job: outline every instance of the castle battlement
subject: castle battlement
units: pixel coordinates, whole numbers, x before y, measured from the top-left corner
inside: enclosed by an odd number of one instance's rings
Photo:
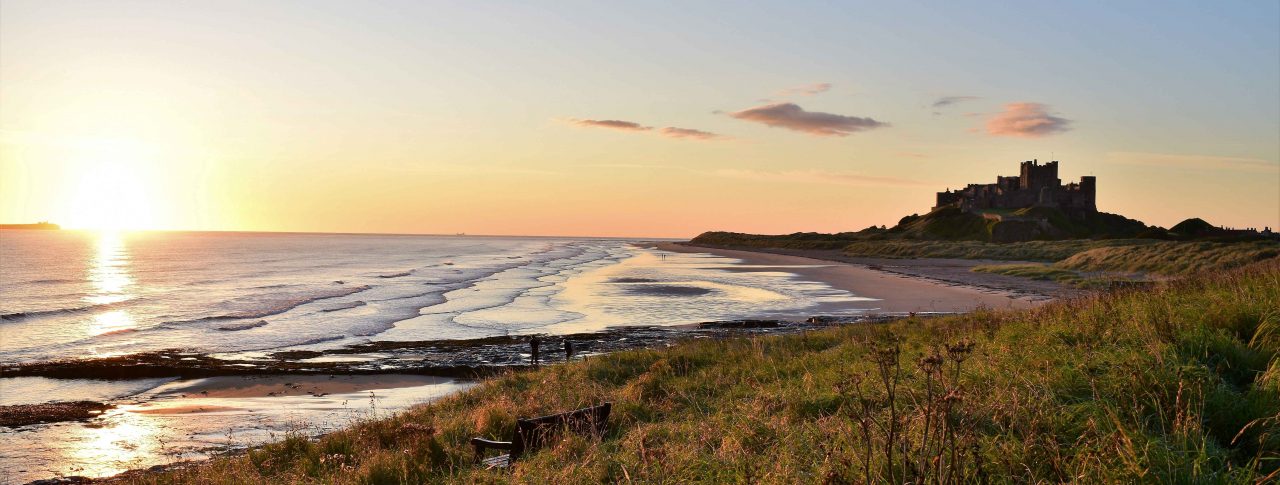
[[[963,189],[938,192],[935,208],[956,207],[966,211],[977,212],[986,209],[1018,209],[1038,206],[1058,208],[1070,212],[1089,213],[1096,212],[1096,177],[1083,175],[1078,183],[1063,184],[1058,175],[1058,161],[1051,161],[1042,165],[1036,160],[1022,162],[1018,176],[997,176],[996,182],[991,184],[970,184]]]

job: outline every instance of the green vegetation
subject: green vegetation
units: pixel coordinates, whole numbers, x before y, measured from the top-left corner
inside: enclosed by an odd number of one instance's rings
[[[946,207],[921,215],[911,215],[903,218],[892,228],[870,227],[861,231],[832,234],[810,233],[797,233],[786,235],[758,235],[724,232],[709,232],[701,234],[691,241],[698,244],[755,248],[800,249],[839,249],[854,243],[884,241],[986,242],[1003,243],[1091,238],[1096,239],[1131,238],[1150,231],[1142,222],[1107,213],[1080,214],[1071,217],[1058,209],[1035,207],[1016,210],[989,210],[981,214],[969,212],[953,207]]]
[[[135,483],[325,483],[514,482],[539,483],[656,482],[938,482],[1257,483],[1276,477],[1280,459],[1280,263],[1271,261],[1230,272],[1200,275],[1138,291],[1124,291],[1050,304],[1032,311],[983,311],[951,317],[841,327],[790,336],[688,341],[666,349],[629,351],[494,378],[467,392],[385,419],[371,420],[313,441],[294,437],[238,455],[183,469],[124,478]],[[501,472],[474,468],[469,437],[505,438],[516,418],[572,409],[604,401],[615,403],[609,431],[601,441],[574,436]]]
[[[1006,264],[982,265],[973,267],[972,271],[1007,275],[1039,280],[1049,280],[1072,285],[1080,283],[1083,279],[1077,272],[1058,268],[1045,264],[1031,263],[1027,264]]]
[[[1260,241],[1232,243],[1196,242],[1141,242],[1107,241],[1121,244],[1100,244],[1080,251],[1052,264],[1023,263],[982,265],[973,267],[972,271],[984,272],[1058,282],[1083,287],[1104,286],[1108,278],[1090,275],[1086,273],[1143,273],[1170,276],[1183,276],[1200,272],[1231,269],[1280,256],[1280,243]],[[1012,252],[988,251],[984,253],[979,250],[973,252],[989,259],[1020,259],[998,257]],[[1001,245],[1012,246],[1015,254],[1034,254],[1035,249],[1023,248],[1021,252],[1016,252],[1019,245],[1032,243]],[[1054,244],[1055,249],[1061,249],[1068,246]],[[1045,254],[1050,254],[1050,249],[1042,248]]]
[[[1054,264],[1058,268],[1082,271],[1116,271],[1153,273],[1165,275],[1184,275],[1202,271],[1229,269],[1280,256],[1280,241],[1259,241],[1234,243],[1194,242],[1162,242],[1154,244],[1092,248],[1073,255]]]
[[[977,270],[1075,283],[1082,279],[1069,271],[1144,273],[1183,275],[1198,271],[1229,269],[1280,255],[1280,241],[1258,235],[1218,228],[1198,218],[1188,219],[1167,230],[1114,214],[1098,213],[1068,214],[1057,209],[1044,207],[967,212],[955,207],[944,207],[926,214],[905,216],[894,228],[872,227],[860,231],[833,234],[799,233],[787,235],[758,235],[724,232],[707,232],[693,239],[692,244],[732,248],[802,250],[841,250],[845,256],[892,258],[949,258],[1052,262],[1054,268],[985,268]]]
[[[1097,248],[1151,244],[1158,241],[1137,239],[1091,240],[1085,239],[1054,241],[1034,241],[1003,244],[973,241],[927,241],[905,240],[869,241],[854,242],[844,247],[844,252],[847,256],[894,258],[941,258],[980,259],[1053,262],[1061,260],[1083,251]]]
[[[1218,229],[1216,227],[1200,218],[1189,218],[1170,228],[1168,232],[1185,237],[1191,237],[1211,235],[1215,233]]]
[[[896,226],[873,236],[879,238],[928,240],[1009,242],[1074,238],[1109,238],[1134,237],[1148,229],[1143,223],[1114,214],[1102,213],[1084,213],[1071,215],[1058,209],[1045,207],[1031,207],[1014,210],[991,209],[973,213],[954,207],[944,207],[925,214],[904,217]],[[873,234],[861,234],[865,239]]]
[[[908,239],[963,241],[971,240],[982,241],[990,240],[996,224],[996,220],[989,220],[980,215],[949,207],[933,211],[922,216],[909,216],[902,219],[898,225],[884,232],[880,237],[885,238],[890,237]]]
[[[1000,264],[980,265],[972,267],[971,271],[1006,275],[1038,280],[1054,281],[1061,284],[1086,289],[1109,289],[1118,285],[1130,284],[1141,280],[1129,275],[1111,273],[1091,274],[1060,268],[1055,265],[1046,263],[1013,263],[1009,264]]]
[[[758,235],[728,232],[713,231],[704,233],[694,238],[691,242],[702,245],[750,248],[838,250],[859,239],[859,233],[850,232],[833,234],[811,233],[796,233],[785,235]],[[869,228],[869,231],[880,229]]]
[[[1061,270],[1046,278],[1043,274],[1030,274],[1027,265],[999,270],[993,266],[974,270],[1005,274],[1011,274],[1067,282],[1074,280],[1064,271],[1075,272],[1147,273],[1169,276],[1179,276],[1201,271],[1225,270],[1280,256],[1280,240],[1251,240],[1232,242],[1202,241],[1164,241],[1156,239],[1074,239],[1001,243],[966,240],[940,240],[856,238],[858,234],[867,234],[868,230],[860,233],[823,234],[805,233],[781,236],[765,236],[720,232],[706,233],[694,239],[692,243],[724,247],[738,247],[756,249],[841,249],[844,256],[888,258],[948,258],[1046,262],[1054,265],[1041,271]]]

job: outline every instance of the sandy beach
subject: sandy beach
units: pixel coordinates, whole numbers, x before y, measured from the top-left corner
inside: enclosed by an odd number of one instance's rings
[[[1051,301],[1051,297],[1040,293],[1010,288],[996,288],[967,285],[919,276],[874,269],[866,265],[784,254],[693,246],[669,242],[654,244],[657,249],[685,253],[708,253],[742,260],[744,264],[740,271],[785,271],[828,284],[835,288],[848,291],[858,296],[877,299],[862,304],[870,313],[939,312],[965,312],[980,307],[999,309],[1020,309],[1029,308]]]

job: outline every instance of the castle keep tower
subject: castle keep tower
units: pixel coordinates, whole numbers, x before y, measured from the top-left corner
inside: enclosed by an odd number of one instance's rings
[[[1096,178],[1092,176],[1083,176],[1079,183],[1062,184],[1058,176],[1059,161],[1051,161],[1042,165],[1036,160],[1021,162],[1019,176],[998,176],[995,184],[970,184],[961,190],[938,192],[935,209],[945,207],[955,207],[972,212],[980,212],[990,209],[1018,209],[1037,206],[1058,208],[1073,214],[1096,212]]]
[[[1038,190],[1043,187],[1057,187],[1061,185],[1061,181],[1058,177],[1058,161],[1051,161],[1044,165],[1039,165],[1037,160],[1025,161],[1021,163],[1021,172],[1019,178],[1019,188],[1026,190]]]

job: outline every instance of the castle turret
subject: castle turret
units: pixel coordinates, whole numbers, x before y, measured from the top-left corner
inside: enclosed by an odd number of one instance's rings
[[[1096,177],[1092,176],[1082,176],[1079,184],[1078,193],[1075,194],[1072,206],[1090,212],[1096,212]]]

